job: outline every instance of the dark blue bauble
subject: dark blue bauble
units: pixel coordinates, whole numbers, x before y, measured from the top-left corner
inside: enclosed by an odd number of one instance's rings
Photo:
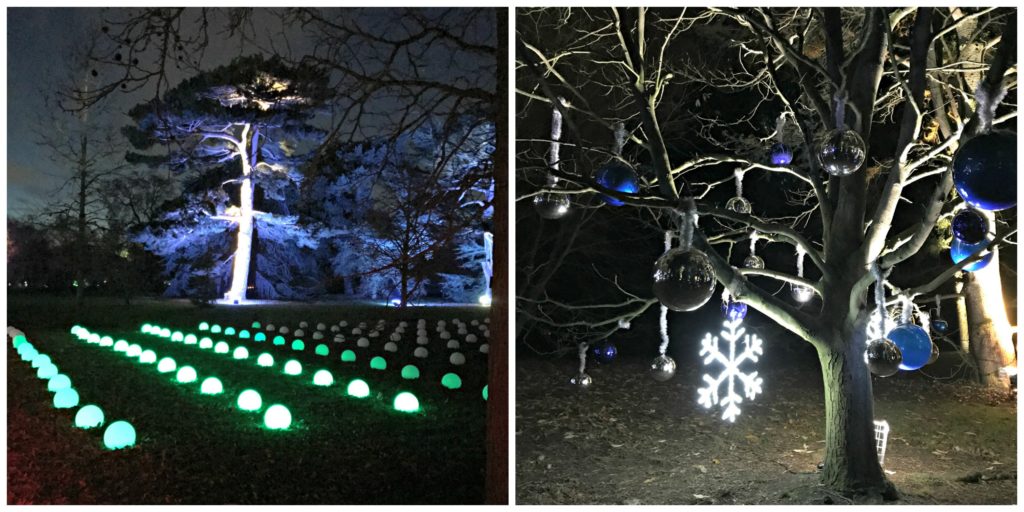
[[[931,328],[937,332],[942,333],[946,333],[949,327],[947,322],[941,319],[931,320]]]
[[[591,348],[591,352],[592,356],[598,363],[605,364],[611,363],[617,355],[617,347],[611,342],[604,342]]]
[[[965,208],[955,215],[952,221],[952,232],[954,237],[967,244],[977,244],[983,241],[987,235],[990,229],[989,220],[981,213],[971,208]]]
[[[778,141],[777,143],[773,144],[770,151],[770,160],[773,165],[782,166],[791,164],[793,157],[793,152],[788,146]]]
[[[599,168],[595,176],[597,183],[606,188],[623,193],[630,194],[638,193],[639,189],[638,179],[634,170],[620,162],[616,161],[612,161]],[[621,206],[623,202],[610,196],[602,195],[602,199],[607,203],[614,206]]]
[[[954,237],[951,242],[950,253],[953,262],[957,264],[969,258],[975,251],[988,245],[989,241],[985,240],[977,244],[966,244]],[[973,272],[981,269],[987,266],[990,262],[992,258],[992,253],[988,250],[981,259],[964,267],[963,270],[969,272]]]
[[[727,302],[722,302],[722,310],[724,315],[727,320],[732,321],[740,320],[744,319],[747,313],[748,307],[745,303],[731,299]]]
[[[928,363],[932,353],[932,342],[926,331],[921,327],[914,324],[902,324],[887,332],[886,338],[892,341],[900,350],[903,359],[898,368],[904,370],[916,370]]]
[[[953,177],[956,190],[963,200],[972,206],[985,210],[996,211],[1014,207],[1016,203],[1017,180],[1016,171],[1016,142],[1015,135],[1001,132],[993,132],[975,137],[960,146],[953,160]]]

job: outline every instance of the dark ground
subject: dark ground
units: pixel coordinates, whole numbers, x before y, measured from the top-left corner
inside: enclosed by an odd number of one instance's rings
[[[200,309],[182,301],[150,301],[130,307],[99,299],[77,313],[69,300],[13,296],[8,306],[9,325],[18,326],[41,352],[49,354],[62,373],[69,374],[83,404],[96,402],[104,411],[108,422],[123,418],[133,423],[140,438],[134,448],[112,452],[102,448],[102,431],[72,428],[74,409],[54,410],[51,396],[28,363],[22,362],[7,340],[8,432],[8,504],[81,504],[460,503],[482,503],[484,490],[485,404],[480,392],[486,381],[486,356],[472,348],[463,350],[468,362],[463,367],[449,367],[445,348],[432,329],[436,319],[484,320],[484,308],[420,308],[407,310],[355,305],[286,305]],[[372,327],[378,318],[388,319],[388,327],[371,346],[377,353],[399,319],[410,321],[410,328],[385,373],[369,370],[366,349],[356,349],[353,337],[343,345],[360,353],[357,366],[339,362],[340,346],[325,339],[332,351],[329,357],[314,356],[311,329],[307,329],[302,377],[286,377],[279,372],[285,356],[295,357],[289,348],[247,342],[251,360],[241,365],[222,355],[138,333],[138,326],[147,321],[201,335],[195,326],[202,320],[241,327],[258,320],[296,328],[299,321],[332,323],[365,321]],[[224,382],[225,394],[205,397],[198,392],[199,384],[176,384],[171,376],[158,374],[154,365],[140,365],[111,350],[77,341],[68,331],[75,322],[100,333],[123,338],[197,368],[201,379],[214,374]],[[262,393],[265,407],[274,402],[287,404],[295,420],[288,431],[271,431],[262,427],[262,414],[240,412],[233,404],[240,388],[253,387]],[[431,339],[428,363],[415,359],[422,372],[421,380],[411,383],[398,377],[399,368],[411,357],[416,318],[427,318]],[[415,392],[424,410],[415,416],[392,411],[391,400],[399,389]],[[355,376],[366,379],[375,395],[361,401],[345,397],[343,384]],[[320,366],[332,370],[337,384],[327,389],[311,386],[312,375]],[[463,377],[463,390],[451,391],[439,386],[441,374],[453,368]],[[264,350],[275,356],[274,370],[256,366],[254,357]],[[241,341],[225,337],[233,349]]]
[[[517,504],[786,504],[849,503],[818,485],[816,469],[824,450],[824,408],[820,371],[812,359],[771,360],[770,344],[757,368],[764,379],[764,391],[753,403],[745,403],[734,425],[721,421],[718,409],[706,410],[696,402],[701,373],[696,361],[683,361],[674,379],[659,384],[646,373],[649,358],[627,357],[605,366],[587,368],[595,383],[583,392],[567,384],[575,368],[575,358],[543,359],[518,351],[516,399]],[[884,469],[902,494],[902,504],[1016,504],[1016,396],[988,392],[964,382],[943,383],[914,374],[874,379],[876,417],[888,420],[891,428]]]

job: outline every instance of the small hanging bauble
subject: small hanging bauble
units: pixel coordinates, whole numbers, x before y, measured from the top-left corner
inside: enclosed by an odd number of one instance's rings
[[[991,132],[973,138],[961,145],[953,159],[953,177],[955,188],[962,199],[970,205],[984,210],[997,211],[1015,206],[1017,201],[1016,194],[1017,169],[1016,162],[1016,137],[1012,134],[1001,132]]]
[[[746,199],[740,196],[736,196],[728,200],[725,206],[726,209],[741,214],[750,214],[752,210],[750,202]]]
[[[875,339],[868,344],[865,353],[865,359],[871,372],[881,377],[887,377],[897,373],[902,362],[902,355],[900,350],[896,344],[887,339]]]
[[[783,143],[777,142],[770,148],[770,160],[773,165],[780,166],[785,166],[791,164],[793,157],[792,149]]]
[[[841,129],[836,129],[828,132],[819,140],[817,154],[818,161],[824,170],[832,176],[846,176],[858,170],[863,164],[866,158],[866,146],[860,135],[855,130]]]
[[[940,333],[945,333],[948,329],[948,323],[944,320],[940,319],[936,319],[931,321],[931,329],[932,329]]]
[[[631,168],[618,161],[612,161],[600,167],[594,177],[597,183],[608,189],[627,194],[634,194],[639,191],[638,179],[635,171]],[[602,195],[601,198],[607,203],[614,206],[621,206],[623,202],[610,196]]]
[[[814,296],[814,291],[810,288],[800,285],[791,285],[791,293],[794,300],[800,303],[805,303],[811,300]]]
[[[952,221],[951,225],[953,236],[962,242],[968,244],[977,244],[983,241],[988,234],[990,229],[990,224],[987,217],[973,208],[965,208],[955,215]]]
[[[934,341],[931,344],[931,353],[929,358],[926,364],[929,365],[935,362],[939,358],[940,354],[940,349]]]
[[[568,195],[550,192],[541,192],[534,196],[533,201],[534,207],[538,214],[544,219],[555,220],[561,218],[569,212],[570,202]]]
[[[592,378],[588,374],[584,372],[580,372],[570,379],[570,383],[575,386],[582,388],[588,388],[592,383]]]
[[[903,358],[899,367],[903,370],[916,370],[925,365],[931,355],[931,340],[928,334],[922,327],[910,323],[897,326],[887,333],[886,337],[898,346]]]
[[[730,299],[726,302],[723,302],[722,309],[725,318],[731,322],[738,320],[744,319],[748,311],[748,307],[745,303]]]
[[[699,250],[692,248],[685,250],[681,248],[675,248],[666,252],[656,261],[653,274],[653,292],[663,305],[675,311],[693,311],[706,303],[714,292],[716,284],[716,276],[710,260],[706,254]]]
[[[765,269],[765,264],[762,258],[756,255],[751,255],[746,257],[743,263],[744,267],[748,268],[757,269]]]
[[[974,252],[985,247],[990,243],[987,239],[977,244],[966,244],[955,238],[951,240],[950,253],[953,262],[957,264],[969,258]],[[990,262],[992,258],[992,251],[985,250],[982,258],[963,267],[963,271],[973,272],[986,267]]]
[[[672,358],[663,354],[655,358],[650,365],[651,376],[658,382],[664,382],[672,378],[676,371],[676,363]]]
[[[611,363],[617,355],[617,348],[614,343],[608,341],[591,347],[590,351],[593,357],[598,363],[605,364]]]

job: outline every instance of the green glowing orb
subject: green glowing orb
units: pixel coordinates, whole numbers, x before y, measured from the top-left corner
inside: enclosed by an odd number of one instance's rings
[[[38,368],[44,365],[51,364],[52,362],[51,358],[47,355],[41,354],[32,359],[31,368]]]
[[[410,380],[418,379],[420,376],[420,372],[416,366],[412,365],[407,365],[402,368],[401,372],[401,376],[405,379]]]
[[[441,382],[444,387],[450,389],[457,389],[461,388],[462,384],[462,380],[457,374],[451,373],[446,373],[442,378]]]
[[[272,367],[274,363],[274,360],[272,355],[268,353],[262,353],[257,359],[257,364],[262,367]]]
[[[110,347],[114,345],[114,342],[112,338],[108,337],[104,337],[99,339],[99,343],[101,347]]]
[[[274,337],[272,341],[274,345],[285,345],[286,341],[284,337],[280,335],[278,335]]]
[[[331,373],[327,370],[321,369],[314,374],[313,380],[313,384],[319,386],[329,386],[334,383],[334,379]]]
[[[377,370],[385,370],[387,366],[387,362],[384,358],[380,356],[376,356],[371,360],[370,365],[371,368]]]
[[[23,335],[18,335],[13,338],[13,347],[16,349],[24,343],[27,342],[27,338]]]
[[[485,385],[482,391],[482,395],[484,400],[488,400],[488,387],[489,386]]]
[[[232,357],[237,360],[241,360],[249,358],[249,353],[246,347],[240,346],[233,351]]]
[[[201,393],[207,395],[215,395],[223,393],[223,387],[222,383],[218,378],[214,377],[209,377],[204,379],[201,385]]]
[[[224,334],[227,335],[234,335],[236,334],[236,330],[232,327],[228,327],[224,329]]]
[[[199,348],[202,349],[209,349],[213,347],[213,340],[207,337],[205,337],[200,340],[199,344]]]
[[[324,356],[328,356],[329,354],[329,348],[324,344],[319,344],[315,349],[316,356],[317,355]]]
[[[174,342],[180,342],[184,341],[184,335],[183,333],[179,331],[175,331],[171,336],[171,341]]]
[[[177,372],[176,376],[176,380],[180,383],[191,383],[197,381],[197,375],[196,371],[193,367],[189,366],[182,366]]]
[[[49,379],[47,387],[48,391],[53,392],[59,391],[59,390],[71,387],[71,382],[70,378],[66,375],[62,374],[58,374]]]
[[[156,362],[157,357],[155,352],[151,350],[145,350],[139,357],[140,363],[147,364],[151,364]]]
[[[257,391],[248,388],[240,393],[237,400],[237,406],[244,411],[258,411],[262,406],[262,399],[260,395]]]
[[[293,351],[300,351],[304,350],[305,346],[304,342],[300,339],[295,339],[292,344],[291,347]]]
[[[255,321],[251,324],[251,328],[256,329],[260,329],[262,326],[260,322],[256,321]]]
[[[257,332],[254,337],[254,341],[258,342],[262,342],[266,341],[267,337],[265,333],[261,332]]]
[[[184,343],[187,344],[196,344],[198,340],[196,335],[191,333],[187,335],[186,335],[184,339]]]
[[[160,333],[160,336],[164,338],[169,338],[172,336],[171,332],[169,328],[163,328]]]
[[[37,371],[37,377],[40,379],[49,379],[57,375],[59,372],[58,368],[54,364],[50,363],[40,367]]]
[[[344,350],[341,355],[341,361],[346,362],[352,362],[356,361],[357,357],[355,352],[351,350]]]
[[[126,340],[118,340],[113,346],[113,350],[116,352],[124,352],[128,350],[129,344]]]
[[[145,323],[141,326],[140,330],[142,333],[149,334],[154,328],[154,326],[150,324],[146,323]]]
[[[222,330],[221,326],[217,324],[213,324],[210,328],[210,332],[216,334],[218,334],[222,332]]]
[[[100,343],[101,339],[100,335],[99,335],[95,333],[90,333],[87,338],[88,343],[92,343],[96,344]]]
[[[252,336],[248,330],[243,330],[239,332],[238,337],[241,339],[248,339]]]
[[[168,357],[163,357],[158,363],[157,369],[161,373],[169,373],[173,371],[177,368],[176,362],[172,358]]]
[[[206,322],[201,322],[199,325],[198,329],[201,331],[207,331],[210,329],[210,325]]]
[[[300,375],[302,372],[302,366],[298,361],[294,360],[290,360],[285,363],[284,368],[284,373],[290,375]]]
[[[142,350],[141,346],[135,344],[131,344],[125,352],[126,356],[131,357],[137,357],[141,356]]]
[[[88,429],[101,426],[104,422],[104,415],[101,409],[95,405],[87,405],[80,408],[76,414],[75,419],[75,426],[84,429]]]
[[[226,354],[230,351],[230,347],[226,342],[222,340],[217,343],[214,348],[215,353],[222,354]]]
[[[267,428],[275,430],[287,429],[290,425],[292,421],[292,417],[290,412],[285,406],[278,404],[274,404],[269,407],[265,413],[264,419],[264,423]]]
[[[69,387],[60,390],[54,395],[53,404],[55,408],[62,409],[77,407],[79,403],[79,393],[74,389]]]
[[[363,398],[369,396],[370,392],[368,384],[364,381],[360,379],[355,379],[348,384],[346,392],[350,396],[358,398]]]
[[[115,450],[133,446],[136,440],[136,435],[134,427],[129,423],[125,421],[116,421],[108,426],[104,433],[104,444],[107,449]]]
[[[393,404],[394,409],[401,412],[413,413],[419,411],[420,405],[416,396],[409,392],[400,392],[395,398]]]

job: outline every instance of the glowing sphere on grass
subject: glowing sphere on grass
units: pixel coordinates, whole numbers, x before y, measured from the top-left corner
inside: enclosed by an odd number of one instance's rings
[[[172,358],[168,357],[164,357],[158,362],[157,367],[158,372],[163,373],[169,373],[175,371],[177,367],[176,362]]]
[[[142,347],[136,344],[131,344],[125,352],[126,357],[140,357],[142,353]]]
[[[443,340],[447,340],[451,339],[451,334],[447,331],[441,331],[439,334],[439,338]]]
[[[53,405],[55,408],[62,409],[77,407],[79,403],[79,393],[74,389],[69,387],[69,388],[60,389],[54,394]]]
[[[213,347],[213,343],[212,339],[203,337],[200,341],[198,345],[200,349],[210,349]]]
[[[144,323],[140,328],[140,332],[145,333],[143,334],[148,334],[153,330],[154,326],[150,324],[146,323]],[[207,330],[202,328],[202,327],[203,326],[200,326],[200,330]],[[207,328],[208,330],[208,325]]]
[[[282,334],[286,334],[290,332],[290,329],[286,326],[281,326],[278,330],[279,333]]]
[[[653,292],[662,304],[675,311],[691,311],[697,309],[709,300],[714,291],[716,283],[715,272],[707,255],[696,249],[685,250],[675,247],[658,258],[654,266],[653,279]]]
[[[136,433],[134,427],[129,423],[125,421],[116,421],[108,426],[104,433],[103,440],[106,448],[113,450],[134,446],[136,439]]]
[[[268,324],[265,329],[266,329],[267,332],[272,332],[276,331],[277,327],[273,324]]]
[[[674,359],[666,355],[660,355],[652,361],[649,368],[652,376],[657,382],[664,382],[670,379],[675,375],[677,366]]]
[[[197,336],[194,334],[189,333],[191,334],[187,334],[184,338],[184,343],[189,345],[193,344],[197,344],[198,340]]]
[[[425,345],[429,344],[429,339],[425,336],[421,336],[417,337],[416,342],[419,345]]]
[[[207,331],[211,328],[207,322],[201,322],[199,325],[198,329],[201,331]]]
[[[392,333],[389,337],[390,341],[392,341],[396,342],[401,340],[401,335],[397,333]]]
[[[103,412],[98,406],[89,404],[84,406],[79,409],[75,416],[75,425],[77,428],[88,429],[95,428],[103,425],[105,418]]]
[[[254,321],[253,323],[252,321],[251,328],[254,329],[260,329],[261,327],[261,323],[258,321]]]
[[[414,351],[413,353],[414,357],[423,359],[424,358],[428,357],[428,351],[426,348],[422,347],[417,347]]]
[[[451,373],[447,373],[442,377],[441,382],[442,386],[448,389],[457,389],[461,388],[462,384],[462,380],[457,374]]]
[[[357,346],[361,348],[365,348],[369,347],[370,343],[368,339],[366,337],[362,337],[357,340]]]
[[[485,343],[480,345],[479,349],[478,349],[480,353],[487,354],[489,353],[489,344]]]
[[[102,347],[111,347],[115,344],[112,338],[108,336],[107,337],[103,337],[99,339],[99,345]]]
[[[320,344],[316,346],[315,350],[315,354],[321,356],[328,356],[329,354],[329,350],[328,346],[323,344]]]
[[[556,220],[561,218],[569,212],[571,203],[569,197],[565,194],[550,192],[541,192],[533,197],[533,206],[538,215],[544,219],[551,220]]]
[[[459,352],[454,352],[450,355],[449,360],[450,364],[458,366],[465,364],[466,360],[465,356]]]
[[[52,364],[51,358],[47,355],[41,354],[32,359],[31,366],[33,368],[38,368],[44,365]]]
[[[587,388],[592,385],[592,379],[590,375],[584,372],[580,372],[570,379],[570,384],[582,388]]]
[[[886,338],[890,340],[899,348],[902,355],[902,361],[898,367],[903,370],[917,370],[926,364],[931,355],[931,340],[926,331],[919,326],[912,324],[905,324],[895,327],[886,334]]]
[[[26,342],[27,342],[27,338],[23,335],[17,335],[13,338],[12,343],[13,347],[16,349],[22,344]]]
[[[833,176],[847,176],[857,171],[864,164],[866,157],[866,146],[860,135],[855,130],[837,129],[828,132],[818,140],[817,156],[819,163],[826,172]]]
[[[976,251],[981,250],[983,256],[979,259],[963,267],[962,271],[973,272],[984,268],[992,261],[993,253],[985,248],[989,245],[990,241],[986,239],[977,244],[966,244],[953,237],[950,247],[950,255],[953,262],[957,264],[971,257]]]
[[[66,375],[62,374],[57,374],[49,379],[47,386],[48,391],[55,392],[67,388],[71,388],[71,382],[70,378]]]
[[[260,395],[256,390],[248,389],[241,392],[238,397],[236,402],[239,409],[246,411],[258,411],[262,406],[262,399]]]
[[[325,339],[324,338],[323,332],[317,331],[313,333],[312,338],[313,340],[317,340],[317,341]]]
[[[419,411],[420,405],[416,396],[409,392],[400,392],[395,398],[393,404],[393,408],[397,411],[409,413],[413,413]]]
[[[264,424],[266,428],[273,430],[280,430],[287,429],[291,425],[292,419],[291,412],[284,406],[279,404],[275,404],[268,407],[264,416]]]
[[[283,370],[285,374],[294,376],[302,374],[302,368],[301,363],[295,360],[290,360],[285,363]]]
[[[171,338],[171,342],[180,342],[184,341],[184,335],[181,331],[176,331],[172,334]]]
[[[249,352],[246,347],[240,346],[235,348],[232,354],[233,359],[238,360],[243,360],[249,358]]]
[[[251,333],[247,330],[243,330],[238,333],[239,340],[240,339],[250,339],[251,335]]]
[[[730,298],[728,302],[722,302],[722,311],[726,319],[732,322],[744,319],[748,311],[748,306],[744,303]]]
[[[407,365],[402,368],[401,373],[402,378],[408,380],[414,380],[420,378],[420,372],[416,366],[412,365]]]
[[[983,242],[991,229],[989,219],[977,210],[970,208],[965,208],[956,214],[952,220],[951,227],[953,236],[960,241],[966,244],[977,244]]]
[[[184,366],[177,370],[176,377],[177,382],[182,383],[191,383],[197,381],[197,372],[193,367],[189,366]]]
[[[868,343],[865,353],[865,360],[869,369],[872,373],[881,377],[888,377],[898,372],[902,361],[902,354],[898,346],[888,339],[876,339]]]
[[[156,362],[157,356],[155,352],[151,350],[145,350],[140,354],[139,359],[140,363],[145,364],[151,364]]]
[[[214,345],[214,352],[218,354],[226,354],[230,352],[230,348],[229,344],[224,341],[220,341]]]
[[[936,319],[931,321],[931,328],[936,331],[940,333],[944,333],[948,331],[949,326],[947,321],[940,319]]]
[[[331,373],[328,370],[322,369],[316,372],[313,377],[313,384],[317,386],[329,386],[334,383],[334,379]]]
[[[222,332],[222,328],[219,324],[215,324],[210,327],[210,332],[216,334],[218,334]]]
[[[226,327],[223,332],[226,335],[234,335],[236,334],[236,330],[232,327]]]
[[[590,348],[591,355],[598,363],[605,364],[611,363],[617,355],[617,348],[615,344],[609,341],[604,341],[606,342],[595,345]]]
[[[26,343],[19,348],[21,351],[21,356],[23,361],[31,361],[34,357],[38,356],[38,351],[31,345]]]
[[[726,202],[725,209],[742,214],[750,214],[752,210],[752,206],[748,200],[739,196],[731,198]]]
[[[88,335],[87,339],[88,343],[99,344],[103,338],[102,339],[100,335],[93,333],[92,333]],[[108,338],[110,337],[105,337]],[[112,342],[112,337],[111,340]]]
[[[939,357],[941,353],[939,348],[937,344],[933,341],[931,345],[931,353],[928,360],[926,364],[929,365],[935,362]]]
[[[371,359],[370,364],[370,368],[377,370],[385,370],[387,367],[387,362],[383,357],[377,356]]]
[[[284,337],[279,335],[278,335],[274,337],[272,341],[274,345],[282,346],[285,345],[286,341]]]
[[[482,390],[482,396],[485,401],[488,400],[488,385],[485,385]]]
[[[160,336],[164,338],[170,338],[172,335],[171,330],[168,328],[163,328],[160,332]]]
[[[341,361],[346,362],[352,362],[356,361],[357,357],[355,352],[351,350],[344,350],[341,355]]]
[[[392,353],[397,352],[398,348],[397,344],[393,342],[389,342],[384,345],[384,351]]]
[[[785,143],[777,142],[771,146],[769,159],[772,165],[781,166],[791,165],[793,158],[793,151]]]
[[[128,350],[129,344],[126,340],[118,340],[113,346],[113,350],[116,352],[124,352]]]
[[[254,335],[253,340],[256,342],[262,342],[266,341],[267,337],[265,333],[261,332],[259,332]]]
[[[1005,132],[992,132],[972,138],[960,146],[953,160],[953,178],[956,189],[961,198],[970,205],[984,210],[997,211],[1013,207],[1017,204],[1016,189],[1017,176],[1016,155],[1016,138],[1014,134]]]
[[[305,332],[301,329],[297,329],[293,334],[293,335],[298,337],[305,336]]]
[[[456,350],[460,348],[460,345],[458,341],[454,340],[451,340],[447,343],[446,348]]]
[[[59,372],[58,368],[52,363],[48,363],[37,370],[37,377],[44,380],[49,379],[57,375]]]
[[[257,361],[257,365],[261,367],[272,367],[274,363],[274,359],[272,355],[268,353],[263,353],[258,356]]]
[[[217,377],[207,377],[201,384],[200,393],[206,395],[217,395],[223,393],[223,384]]]
[[[465,340],[468,343],[475,343],[478,341],[478,337],[474,334],[470,334],[466,335]]]
[[[595,175],[595,181],[604,188],[627,194],[634,194],[639,191],[639,185],[636,173],[632,168],[618,161],[612,161],[599,168]],[[616,206],[620,206],[624,204],[621,200],[605,195],[601,195],[602,200],[611,205]]]
[[[368,384],[364,381],[360,379],[355,379],[349,383],[346,389],[346,393],[350,396],[358,398],[363,398],[369,396],[370,392]]]

